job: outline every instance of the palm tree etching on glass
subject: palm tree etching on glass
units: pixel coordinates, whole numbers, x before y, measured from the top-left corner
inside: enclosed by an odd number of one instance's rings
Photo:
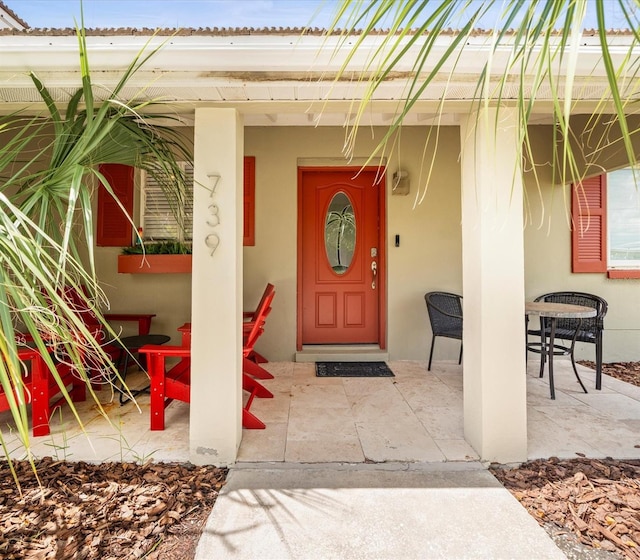
[[[348,270],[353,257],[356,239],[356,225],[353,207],[347,195],[343,192],[338,192],[332,199],[329,206],[325,222],[325,245],[327,257],[331,267],[337,274],[342,275]]]

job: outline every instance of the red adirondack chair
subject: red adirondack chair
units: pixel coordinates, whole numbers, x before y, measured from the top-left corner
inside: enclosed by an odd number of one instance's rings
[[[86,400],[86,382],[64,356],[60,354],[62,347],[56,348],[52,345],[49,354],[55,368],[55,374],[50,370],[42,354],[32,344],[31,347],[24,346],[18,350],[18,358],[23,368],[20,388],[14,387],[12,396],[8,395],[0,386],[0,411],[9,410],[11,399],[32,405],[32,430],[34,436],[44,436],[50,433],[49,421],[53,410],[66,402],[61,385],[72,400],[77,402]],[[101,330],[94,314],[83,304],[82,299],[69,288],[62,293],[67,303],[78,315],[91,335],[98,337]],[[20,336],[20,344],[31,344],[33,340],[29,334],[23,333]],[[50,400],[60,395],[54,402]]]
[[[250,394],[243,408],[243,427],[250,429],[263,429],[267,426],[256,416],[250,410],[251,406],[255,397],[264,398],[272,398],[273,394],[255,379],[249,375],[263,379],[273,378],[273,376],[258,364],[249,359],[256,341],[264,330],[264,326],[267,316],[271,309],[270,304],[276,292],[272,291],[269,296],[265,300],[256,320],[252,324],[251,329],[246,333],[243,345],[243,389]]]
[[[13,399],[32,405],[33,436],[41,436],[50,434],[49,421],[52,411],[66,401],[56,377],[66,389],[71,399],[76,402],[86,400],[86,381],[68,362],[63,355],[56,355],[53,348],[50,353],[55,367],[55,375],[51,372],[42,355],[34,347],[24,347],[18,350],[18,357],[24,369],[20,388],[14,391]],[[62,292],[66,302],[82,321],[87,330],[100,344],[109,357],[116,363],[124,350],[120,345],[110,342],[106,342],[107,338],[104,331],[95,314],[87,305],[85,300],[72,288],[67,288]],[[106,319],[122,321],[134,321],[138,323],[140,334],[148,334],[153,314],[108,314]],[[92,361],[92,356],[85,353],[84,360],[86,369],[91,377],[92,385],[97,389],[101,388],[103,374]],[[11,398],[0,388],[0,411],[8,410]],[[77,334],[79,347],[82,348],[82,339],[87,335],[78,330]],[[29,343],[33,339],[27,334],[22,334],[23,343]],[[59,395],[54,402],[50,400]]]
[[[183,346],[169,346],[145,345],[139,351],[147,356],[151,395],[150,406],[151,418],[150,422],[151,430],[164,430],[165,407],[175,399],[190,403],[190,355],[191,325],[187,323],[178,329],[182,332]],[[243,389],[249,393],[243,408],[243,427],[250,429],[265,429],[265,424],[250,411],[254,398],[272,398],[273,394],[253,377],[266,379],[274,377],[250,358],[255,344],[264,329],[266,318],[271,310],[271,304],[276,292],[272,285],[268,285],[266,292],[254,314],[255,320],[245,323],[243,330],[243,373],[242,381]],[[167,371],[166,361],[170,357],[182,359]]]
[[[39,351],[31,348],[20,348],[17,353],[23,370],[20,386],[14,388],[12,397],[4,392],[0,386],[0,411],[10,410],[10,400],[27,404],[31,404],[32,410],[32,432],[34,436],[44,436],[50,433],[49,421],[53,410],[66,402],[59,385],[52,374]],[[71,366],[66,363],[56,363],[56,369],[57,375],[65,387],[69,387],[69,395],[73,401],[82,401],[86,399],[86,383],[73,370]],[[51,402],[52,398],[59,394],[61,395],[55,402]]]
[[[77,291],[68,288],[64,293],[71,308],[75,310],[89,332],[101,346],[103,350],[117,367],[121,365],[127,351],[116,339],[111,340],[93,310],[87,307],[86,301],[78,295]],[[117,323],[132,322],[138,324],[138,335],[149,335],[152,320],[155,314],[139,313],[107,313],[103,315],[108,321]],[[91,355],[86,355],[86,361],[91,377],[92,386],[99,390],[104,383],[114,383],[111,371],[105,371],[96,364]],[[124,359],[124,364],[128,363],[128,359]],[[85,335],[79,334],[79,338]],[[140,360],[143,366],[144,360]],[[121,373],[126,375],[126,371]]]
[[[254,348],[257,341],[264,331],[264,325],[267,317],[271,310],[271,304],[275,296],[275,288],[272,284],[268,284],[257,308],[252,314],[251,319],[243,324],[243,372],[259,379],[272,379],[274,376],[258,364],[268,361],[256,352]]]
[[[150,378],[150,430],[165,430],[165,409],[174,400],[190,403],[190,348],[181,346],[145,345],[138,351],[147,356],[148,371]],[[255,429],[265,428],[265,424],[249,411],[254,398],[272,398],[273,394],[269,391],[256,380],[243,373],[243,389],[250,393],[249,397],[243,408],[243,427]],[[166,363],[166,358],[182,358],[180,362],[167,370]]]
[[[165,424],[165,408],[174,400],[190,403],[190,348],[181,346],[147,345],[140,348],[139,353],[146,355],[147,359],[148,372],[150,379],[150,430],[164,430]],[[166,358],[182,358],[179,362],[166,371]]]
[[[258,305],[254,311],[249,311],[243,312],[244,328],[243,333],[248,333],[251,327],[251,323],[255,322],[258,318],[260,311],[263,307],[266,299],[270,297],[273,299],[271,295],[275,292],[275,288],[272,283],[268,283],[265,289]],[[257,363],[267,363],[268,361],[266,358],[253,349],[249,356],[247,356],[248,359]]]

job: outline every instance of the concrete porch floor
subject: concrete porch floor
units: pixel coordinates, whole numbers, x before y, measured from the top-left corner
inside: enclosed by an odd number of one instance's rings
[[[244,430],[237,463],[350,463],[475,461],[480,458],[463,438],[462,407],[462,367],[445,361],[434,364],[431,372],[426,372],[426,362],[393,361],[388,363],[395,374],[395,378],[316,378],[313,363],[279,362],[264,365],[276,378],[262,383],[275,394],[274,399],[255,399],[251,410],[268,425],[265,430]],[[528,410],[528,458],[585,456],[589,457],[640,458],[640,388],[603,375],[603,391],[595,391],[594,372],[580,367],[581,375],[590,393],[584,395],[576,381],[568,360],[556,360],[556,401],[550,400],[547,378],[538,379],[538,361],[531,358],[527,374]],[[101,416],[92,400],[76,405],[87,434],[79,429],[67,406],[57,411],[51,421],[51,435],[32,439],[32,451],[36,457],[51,456],[60,460],[87,461],[187,461],[189,457],[188,430],[189,406],[175,401],[166,410],[166,431],[150,432],[148,395],[139,395],[139,411],[132,402],[120,407],[116,396],[112,404],[108,390],[98,392],[111,419],[111,425]],[[24,454],[13,428],[10,414],[0,413],[2,435],[13,457],[21,458]],[[127,377],[133,389],[147,380],[142,372]]]

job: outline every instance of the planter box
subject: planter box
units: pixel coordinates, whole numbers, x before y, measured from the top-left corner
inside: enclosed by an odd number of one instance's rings
[[[152,255],[118,255],[118,273],[142,274],[165,273],[191,273],[192,267],[192,255],[188,254],[169,254],[165,255],[154,254]]]

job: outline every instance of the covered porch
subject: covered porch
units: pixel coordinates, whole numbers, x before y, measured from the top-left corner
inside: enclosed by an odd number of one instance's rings
[[[550,98],[542,92],[529,123],[534,154],[545,164],[534,172],[523,164],[519,115],[513,103],[503,108],[474,106],[475,76],[481,71],[488,37],[480,36],[464,47],[454,89],[436,83],[408,116],[396,151],[376,160],[387,172],[379,188],[376,243],[363,243],[359,265],[366,290],[377,290],[376,342],[397,370],[395,382],[370,380],[361,387],[352,380],[315,381],[309,367],[289,362],[306,339],[297,335],[305,319],[300,298],[303,234],[301,169],[352,166],[352,175],[368,162],[395,111],[406,81],[398,78],[385,83],[366,118],[374,134],[361,133],[350,159],[345,158],[343,124],[353,120],[351,100],[363,96],[356,85],[323,80],[309,88],[309,64],[330,73],[339,70],[345,52],[333,57],[323,37],[263,35],[229,37],[215,33],[210,37],[174,37],[130,85],[142,88],[153,81],[179,119],[182,134],[193,144],[193,273],[151,279],[120,277],[115,265],[121,246],[96,247],[96,270],[115,311],[156,312],[155,332],[175,335],[177,326],[188,320],[193,325],[191,406],[172,404],[172,413],[183,417],[184,429],[178,435],[179,418],[167,417],[167,432],[149,435],[143,399],[138,428],[130,428],[129,412],[111,411],[117,430],[107,436],[113,457],[146,441],[142,457],[180,454],[195,463],[231,464],[239,460],[317,461],[460,460],[467,458],[506,462],[563,452],[552,448],[556,430],[566,437],[567,426],[546,425],[550,412],[537,411],[525,382],[523,317],[525,300],[565,286],[603,295],[618,312],[612,313],[606,353],[638,347],[636,283],[611,284],[605,274],[576,277],[569,270],[571,243],[566,210],[571,186],[557,184],[552,165],[555,149]],[[273,402],[256,402],[253,409],[268,424],[267,432],[242,434],[242,312],[269,281],[276,285],[278,296],[262,342],[277,371]],[[426,332],[423,293],[436,288],[464,294],[464,370],[427,374],[422,360]],[[3,37],[2,43],[22,54],[3,70],[17,100],[33,92],[28,77],[16,78],[25,66],[46,74],[50,87],[71,83],[78,77],[74,37]],[[104,71],[105,84],[117,82],[119,70],[143,47],[147,37],[94,35],[90,41],[93,67]],[[589,83],[593,96],[577,105],[575,114],[588,121],[606,81],[594,69],[591,38],[581,53],[577,84]],[[255,244],[243,245],[244,199],[243,168],[245,156],[255,157]],[[394,192],[393,173],[412,178],[411,197]],[[604,441],[611,443],[611,427],[600,418],[582,423],[591,437],[594,425],[606,425]],[[564,397],[550,404],[543,380],[539,396],[545,406],[561,413]],[[269,446],[262,459],[250,450],[252,439]],[[58,432],[64,440],[54,449],[69,449],[71,426]],[[577,409],[566,417],[573,422],[587,403],[571,395]],[[422,204],[414,204],[426,182],[427,169],[431,182]],[[439,53],[448,48],[449,39],[443,36],[436,44]],[[306,455],[306,448],[328,450],[323,456]],[[624,163],[604,154],[607,168]],[[611,415],[612,407],[603,404],[592,411]],[[514,85],[504,99],[516,99],[518,88]],[[325,424],[341,418],[339,431]],[[578,132],[589,131],[584,122],[575,122]],[[69,95],[61,88],[58,99],[63,103]],[[440,101],[446,92],[447,108],[441,111]],[[585,398],[608,398],[605,391]],[[595,453],[611,454],[590,443]],[[318,245],[312,258],[326,250]],[[365,62],[353,60],[354,71]],[[575,453],[571,441],[565,453]],[[99,425],[90,419],[86,429]]]
[[[241,463],[354,463],[479,461],[479,456],[465,440],[463,433],[463,388],[462,367],[453,362],[439,361],[427,372],[425,361],[391,361],[394,378],[317,378],[312,363],[275,362],[264,365],[274,374],[274,379],[263,382],[274,394],[274,399],[256,399],[252,409],[267,425],[266,430],[243,430],[237,461]],[[579,388],[568,360],[556,360],[556,400],[550,400],[547,376],[538,378],[538,360],[530,358],[527,373],[527,459],[555,456],[561,458],[587,457],[640,458],[640,442],[636,436],[640,427],[640,388],[604,375],[602,391],[594,391],[595,372],[580,366],[581,375],[590,393],[584,394]],[[50,456],[60,460],[89,461],[189,461],[189,406],[176,401],[167,408],[167,425],[164,431],[150,432],[148,395],[139,395],[140,412],[132,403],[121,406],[104,391],[101,396],[113,425],[100,416],[93,402],[77,403],[87,434],[80,431],[66,405],[53,416],[50,435],[32,439],[32,451],[37,457]],[[1,413],[0,418],[3,439],[16,458],[22,457],[23,451],[12,428],[9,413]],[[131,374],[132,387],[146,382],[143,374]]]

